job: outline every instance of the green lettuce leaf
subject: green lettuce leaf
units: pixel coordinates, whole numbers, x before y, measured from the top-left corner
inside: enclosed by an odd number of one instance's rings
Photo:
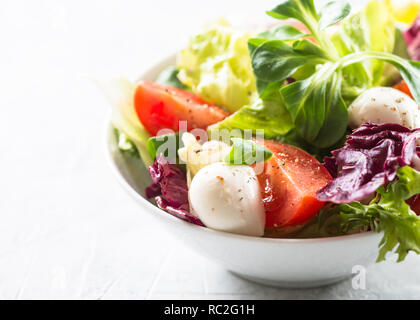
[[[137,149],[139,154],[146,166],[150,166],[153,162],[147,149],[147,143],[150,136],[145,129],[138,118],[134,108],[134,99],[135,85],[126,79],[122,78],[116,78],[108,81],[97,81],[98,86],[100,87],[107,98],[110,104],[112,112],[112,124],[123,135],[119,134],[118,138],[119,144],[123,151],[132,150],[132,144],[134,144]]]
[[[118,146],[119,149],[123,152],[140,159],[140,155],[134,143],[122,132],[116,128],[114,128],[114,132]]]
[[[256,81],[252,70],[247,41],[250,37],[250,34],[235,30],[226,22],[221,20],[218,24],[191,38],[188,47],[181,51],[178,56],[177,66],[179,70],[178,78],[195,93],[206,100],[224,107],[233,112],[245,105],[252,103],[257,98],[256,87]]]
[[[295,127],[289,113],[283,104],[278,89],[277,91],[275,86],[269,93],[269,88],[265,91],[265,95],[252,104],[245,106],[235,113],[221,122],[214,125],[210,126],[209,131],[216,129],[220,130],[224,129],[231,130],[235,129],[246,130],[252,130],[255,135],[257,129],[264,129],[264,137],[268,139],[273,139],[279,136],[285,136]]]
[[[341,57],[353,53],[364,51],[373,51],[389,53],[393,52],[395,40],[395,22],[391,11],[384,1],[374,0],[368,2],[365,8],[356,14],[345,19],[340,26],[338,32],[331,38]],[[385,66],[384,62],[375,60],[366,60],[357,64],[348,67],[342,72],[345,76],[347,84],[351,86],[357,86],[361,88],[366,88],[376,86],[380,84],[383,74]]]

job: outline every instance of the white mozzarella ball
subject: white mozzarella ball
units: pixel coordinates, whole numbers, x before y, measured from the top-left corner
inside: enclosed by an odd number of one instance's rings
[[[246,235],[255,236],[261,236],[264,234],[265,222],[265,212],[261,197],[261,193],[258,180],[252,168],[245,165],[230,165],[220,162],[203,167],[194,177],[189,188],[189,197],[192,210],[201,220],[208,227],[217,230]]]
[[[420,113],[418,104],[406,94],[396,89],[388,87],[375,87],[366,91],[357,98],[351,105],[348,110],[349,114],[349,124],[351,128],[356,128],[367,122],[372,122],[377,124],[388,123],[396,123],[412,129],[420,127]]]

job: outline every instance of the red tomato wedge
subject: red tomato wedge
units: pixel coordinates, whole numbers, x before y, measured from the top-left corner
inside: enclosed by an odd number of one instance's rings
[[[412,98],[413,98],[413,97],[409,88],[406,82],[405,81],[401,81],[401,82],[394,86],[394,88],[408,95]]]
[[[192,93],[176,88],[158,83],[146,81],[140,81],[136,89],[134,100],[134,104],[136,112],[141,122],[150,135],[156,136],[161,129],[170,129],[175,131],[179,131],[179,121],[187,121],[187,131],[196,128],[206,129],[210,125],[221,121],[229,115],[225,110],[202,99]]]
[[[265,163],[264,173],[258,175],[258,179],[262,190],[262,196],[266,212],[266,228],[274,228],[300,224],[305,222],[319,212],[325,203],[317,200],[316,192],[332,180],[332,178],[328,171],[313,157],[304,151],[296,147],[282,143],[266,140],[264,140],[264,146],[273,152],[273,157]]]

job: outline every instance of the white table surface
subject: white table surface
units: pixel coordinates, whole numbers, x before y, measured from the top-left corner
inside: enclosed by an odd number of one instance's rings
[[[385,262],[368,269],[366,290],[353,290],[350,281],[324,288],[305,290],[285,290],[262,287],[237,278],[212,262],[193,253],[164,231],[125,194],[112,175],[105,160],[103,146],[103,129],[107,106],[105,100],[89,79],[121,75],[133,79],[149,65],[177,49],[198,26],[221,15],[251,12],[258,18],[264,16],[263,11],[275,5],[277,1],[229,1],[223,0],[201,1],[149,1],[7,0],[1,0],[0,7],[0,133],[2,147],[0,153],[0,299],[65,299],[145,299],[199,298],[218,299],[244,298],[255,299],[265,298],[278,299],[302,298],[331,299],[420,298],[420,257],[411,256],[403,263]]]

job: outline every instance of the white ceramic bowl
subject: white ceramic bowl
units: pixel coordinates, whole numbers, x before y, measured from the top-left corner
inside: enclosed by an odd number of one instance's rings
[[[374,262],[378,254],[378,245],[382,235],[371,232],[353,235],[328,238],[310,239],[277,239],[261,238],[237,235],[213,230],[197,226],[181,220],[170,215],[157,207],[145,198],[144,189],[150,184],[151,180],[145,167],[141,161],[123,155],[119,150],[111,126],[108,122],[106,136],[107,154],[116,177],[124,188],[136,201],[143,208],[142,212],[146,212],[158,219],[160,223],[198,253],[206,256],[222,265],[239,276],[265,285],[294,288],[313,287],[331,284],[347,278],[351,276],[353,267],[357,265],[366,266]],[[173,56],[147,70],[139,79],[154,80],[163,69],[176,63]]]

